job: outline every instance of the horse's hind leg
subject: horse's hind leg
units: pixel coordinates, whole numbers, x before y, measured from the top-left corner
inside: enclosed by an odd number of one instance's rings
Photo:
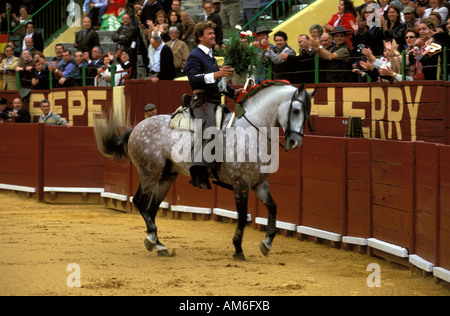
[[[260,249],[264,256],[267,256],[271,250],[273,241],[276,235],[276,218],[277,208],[275,203],[270,193],[268,181],[265,182],[253,188],[253,190],[259,199],[264,203],[268,210],[268,222],[267,227],[266,236],[265,240],[261,242]]]
[[[248,189],[241,189],[234,187],[234,193],[236,205],[238,213],[238,223],[233,239],[233,244],[235,248],[235,251],[232,257],[237,260],[246,260],[243,251],[242,246],[242,242],[244,230],[247,222],[248,195]]]
[[[155,224],[155,219],[159,206],[166,196],[172,184],[175,180],[177,176],[177,173],[163,173],[160,179],[154,187],[151,193],[147,193],[142,188],[142,182],[136,194],[133,198],[133,202],[139,210],[146,223],[148,236],[144,241],[145,247],[150,251],[156,247],[159,256],[166,256],[169,254],[166,247],[159,241],[157,234],[157,228]]]

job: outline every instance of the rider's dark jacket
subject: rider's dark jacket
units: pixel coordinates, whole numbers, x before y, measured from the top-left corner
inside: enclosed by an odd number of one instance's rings
[[[193,50],[186,61],[185,68],[189,82],[193,91],[199,90],[203,90],[207,101],[216,104],[220,104],[221,94],[218,85],[220,78],[210,83],[205,83],[205,75],[219,71],[216,59],[212,55],[212,49],[207,54],[208,48],[202,45],[198,45],[200,46]],[[224,94],[234,100],[235,89],[228,85],[227,90]]]

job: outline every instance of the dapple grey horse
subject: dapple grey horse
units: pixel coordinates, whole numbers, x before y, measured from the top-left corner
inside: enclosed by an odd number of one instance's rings
[[[238,260],[245,260],[242,245],[243,234],[247,219],[247,204],[249,192],[252,189],[268,210],[268,220],[265,240],[261,243],[260,250],[266,256],[271,249],[276,232],[276,205],[270,193],[268,176],[278,168],[278,126],[284,129],[286,150],[301,147],[305,122],[310,122],[311,99],[316,91],[309,92],[302,86],[298,89],[291,85],[273,85],[262,89],[244,102],[245,114],[228,126],[232,113],[224,114],[222,130],[216,129],[214,140],[222,139],[223,148],[216,147],[211,156],[216,159],[223,158],[218,171],[210,174],[211,178],[215,178],[228,185],[233,190],[238,214],[238,222],[232,242],[235,248],[233,257]],[[133,202],[145,220],[148,236],[143,242],[149,251],[155,247],[159,256],[169,256],[168,249],[158,240],[155,219],[160,204],[165,198],[172,184],[180,173],[188,176],[194,150],[195,134],[187,130],[173,129],[169,127],[171,117],[167,115],[154,116],[141,121],[135,128],[126,130],[119,122],[114,113],[109,118],[95,121],[95,132],[99,150],[103,155],[120,159],[131,158],[140,176],[140,186],[133,198]],[[253,140],[256,135],[259,141]],[[239,130],[245,134],[238,134]]]

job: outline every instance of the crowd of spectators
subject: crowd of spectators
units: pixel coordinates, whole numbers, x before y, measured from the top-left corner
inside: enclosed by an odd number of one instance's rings
[[[268,27],[253,25],[259,41],[252,44],[260,46],[261,67],[256,71],[256,81],[260,82],[269,76],[269,68],[273,79],[286,79],[293,83],[312,83],[316,81],[315,70],[315,57],[319,58],[319,82],[364,82],[369,76],[371,81],[432,80],[443,80],[443,52],[433,54],[428,51],[432,42],[449,48],[450,20],[448,16],[448,2],[443,0],[365,0],[363,5],[355,7],[351,0],[334,0],[337,10],[326,24],[311,24],[308,34],[298,34],[298,48],[288,46],[288,35],[282,31],[274,33]],[[32,20],[27,21],[21,30],[18,48],[14,42],[9,42],[0,58],[2,74],[2,89],[17,90],[16,72],[20,75],[20,88],[35,89],[44,89],[85,85],[100,86],[123,85],[126,79],[137,78],[138,66],[144,71],[147,79],[156,84],[160,80],[170,80],[184,75],[184,66],[188,56],[195,46],[192,37],[194,19],[181,9],[181,0],[99,0],[85,1],[81,23],[82,30],[75,34],[73,51],[57,43],[53,58],[46,58],[42,52],[44,48],[42,36],[36,30]],[[227,29],[238,23],[248,22],[257,12],[251,10],[256,4],[249,0],[202,0],[204,12],[202,19],[212,21],[217,25],[215,30],[217,49],[224,45],[224,35]],[[101,24],[101,17],[113,4],[122,22],[110,39],[116,44],[113,52],[103,51],[97,31]],[[26,5],[21,5],[13,23],[19,25],[29,17]],[[402,77],[402,63],[406,64],[406,72]]]
[[[278,79],[285,79],[295,83],[315,83],[315,57],[319,57],[319,82],[365,82],[370,78],[371,82],[413,80],[449,80],[443,77],[445,66],[448,70],[449,57],[445,47],[450,48],[449,36],[450,32],[449,4],[444,0],[365,0],[363,5],[355,7],[351,0],[337,0],[337,13],[332,15],[329,21],[323,25],[318,24],[310,25],[309,34],[298,34],[298,55],[287,43],[287,34],[279,30],[274,35],[275,46],[270,47],[268,40],[260,44],[265,48],[261,54],[262,60],[266,65],[271,63],[274,77]],[[269,35],[272,30],[265,30],[261,27],[257,33],[264,32]],[[444,64],[444,53],[448,64]],[[405,75],[401,72],[405,68]],[[406,66],[402,67],[403,62]]]

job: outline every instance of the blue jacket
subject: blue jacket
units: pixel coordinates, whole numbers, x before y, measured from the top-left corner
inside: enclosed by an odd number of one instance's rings
[[[221,94],[218,85],[220,79],[216,79],[214,83],[208,84],[205,81],[205,76],[206,74],[215,72],[219,70],[216,59],[210,57],[198,47],[193,50],[186,61],[185,68],[192,90],[201,89],[205,90],[205,95],[208,101],[214,103],[220,102]],[[235,98],[235,89],[228,85],[227,90],[224,94],[233,99]]]

